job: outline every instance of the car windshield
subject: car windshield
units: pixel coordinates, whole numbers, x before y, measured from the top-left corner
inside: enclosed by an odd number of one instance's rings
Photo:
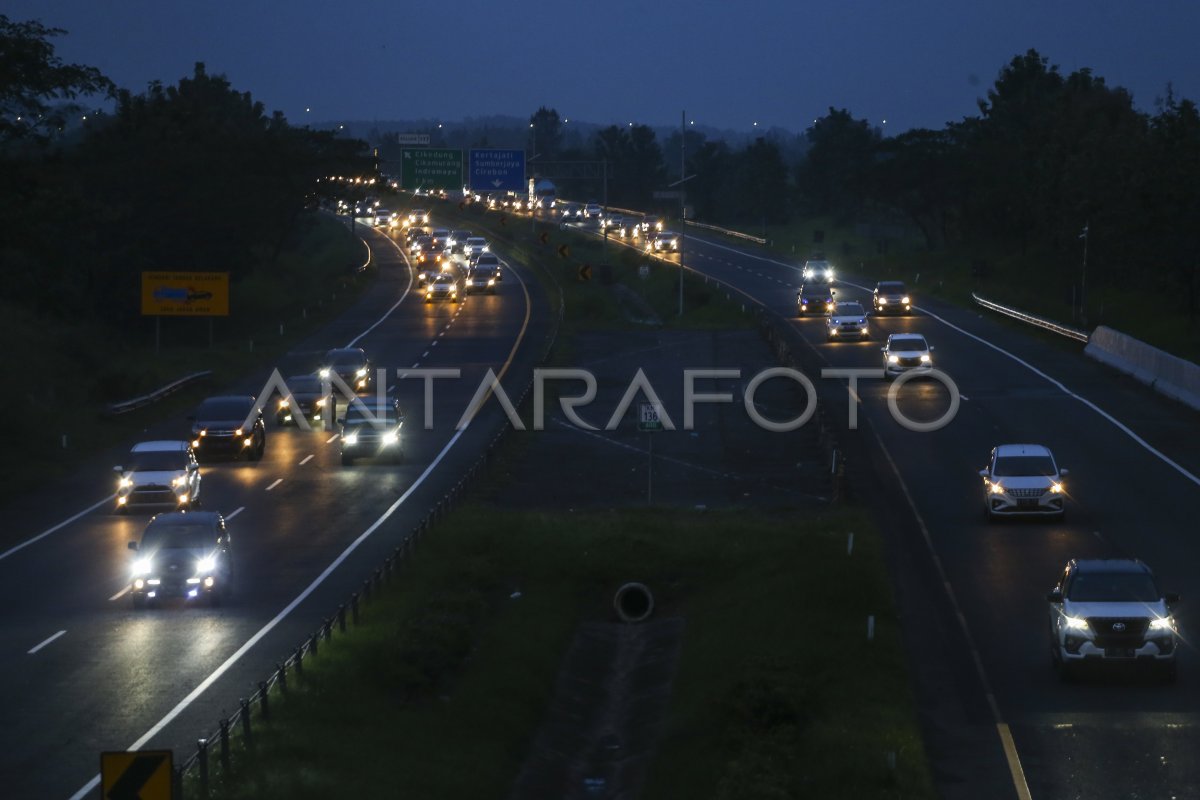
[[[1009,456],[997,458],[993,471],[993,477],[1044,476],[1054,476],[1056,472],[1053,461],[1049,456],[1031,456]]]
[[[1076,602],[1129,602],[1152,603],[1158,602],[1161,597],[1150,575],[1144,573],[1126,572],[1088,572],[1076,572],[1070,583],[1067,598]]]
[[[472,276],[479,279],[493,278],[495,271],[492,267],[483,267],[481,268],[477,267]]]
[[[821,287],[807,286],[802,288],[802,295],[806,297],[816,297],[827,298],[830,296],[828,287]]]
[[[195,416],[199,419],[228,420],[245,418],[250,414],[253,404],[253,398],[217,398],[204,401],[196,411]]]
[[[287,378],[287,386],[293,393],[300,394],[319,394],[322,390],[321,379],[315,375],[300,375]]]
[[[335,368],[360,367],[366,363],[365,353],[358,351],[330,351],[327,355],[330,365]]]
[[[906,336],[902,337],[892,337],[889,342],[890,349],[897,350],[920,351],[927,350],[927,344],[923,337],[919,336]]]
[[[210,524],[190,524],[178,522],[172,522],[166,525],[156,526],[152,525],[144,532],[139,550],[183,549],[202,550],[216,545],[216,536]]]
[[[360,403],[356,402],[349,405],[344,421],[345,425],[357,425],[378,423],[383,424],[390,423],[394,425],[399,419],[400,413],[393,405],[385,404],[381,407],[375,403],[369,402]]]
[[[481,246],[486,244],[486,240],[481,237],[472,237],[467,239],[467,243],[473,246]]]
[[[131,453],[128,462],[124,468],[128,471],[175,471],[184,469],[186,462],[186,456],[182,450],[174,451],[156,451]]]
[[[489,254],[485,254],[480,256],[477,263],[479,266],[494,265],[498,264],[498,257]]]
[[[840,316],[860,316],[864,315],[864,310],[860,303],[854,302],[849,303],[837,303],[835,310],[835,315]]]
[[[905,288],[903,283],[895,282],[880,282],[877,288],[879,292],[891,294],[901,294],[905,293]]]

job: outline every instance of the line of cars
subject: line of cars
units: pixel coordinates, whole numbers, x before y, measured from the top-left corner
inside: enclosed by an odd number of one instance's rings
[[[1176,680],[1179,633],[1175,613],[1180,601],[1177,594],[1162,591],[1150,567],[1138,559],[1070,559],[1047,597],[1050,661],[1064,681],[1073,680],[1083,668],[1093,665],[1147,666],[1168,682]],[[1063,521],[1069,496],[1065,481],[1070,471],[1059,465],[1049,447],[1035,443],[1012,443],[993,447],[987,464],[981,471],[984,518],[990,523],[1009,518],[1048,518]],[[868,314],[862,303],[836,300],[832,266],[820,259],[806,263],[802,271],[806,283],[797,292],[797,315],[826,314],[827,340],[869,339]],[[885,379],[891,379],[908,372],[932,372],[932,347],[920,332],[891,333],[882,349]],[[912,314],[914,297],[902,281],[879,281],[872,292],[871,313],[877,315]]]
[[[419,215],[411,215],[413,221],[404,232],[409,254],[415,262],[417,282],[422,291],[426,303],[445,302],[457,303],[468,295],[478,293],[495,294],[503,276],[503,263],[491,249],[486,238],[474,235],[470,230],[427,227],[429,216],[422,209]]]

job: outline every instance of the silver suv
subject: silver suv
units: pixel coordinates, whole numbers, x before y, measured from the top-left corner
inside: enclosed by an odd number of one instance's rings
[[[1051,657],[1063,680],[1070,680],[1076,668],[1086,663],[1139,663],[1158,669],[1167,681],[1175,680],[1178,631],[1172,612],[1180,600],[1177,594],[1161,592],[1150,568],[1139,560],[1109,559],[1105,560],[1072,560],[1066,566],[1056,586],[1048,595]]]
[[[1068,475],[1068,470],[1057,465],[1050,449],[1038,444],[1008,444],[995,447],[992,451],[988,466],[978,473],[983,479],[984,510],[986,518],[990,521],[1002,516],[1051,516],[1062,520],[1065,516],[1065,500],[1067,493],[1063,478]]]

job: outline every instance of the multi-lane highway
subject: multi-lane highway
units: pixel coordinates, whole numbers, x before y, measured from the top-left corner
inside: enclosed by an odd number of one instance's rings
[[[182,759],[222,714],[228,713],[376,568],[458,478],[497,431],[502,417],[493,402],[461,433],[454,429],[488,369],[496,371],[515,402],[544,347],[549,325],[544,295],[520,264],[512,264],[497,295],[471,296],[465,303],[424,304],[400,248],[392,239],[373,231],[367,235],[380,279],[348,313],[298,346],[281,362],[220,391],[258,392],[276,366],[283,376],[313,371],[325,349],[354,343],[367,351],[406,411],[403,465],[363,462],[349,468],[341,466],[336,431],[269,427],[265,455],[260,462],[213,463],[202,466],[204,508],[225,514],[233,542],[234,598],[221,607],[134,610],[127,594],[130,540],[137,538],[150,513],[113,514],[109,498],[115,487],[111,466],[121,462],[120,450],[94,459],[62,485],[7,509],[5,545],[0,548],[0,597],[6,616],[4,646],[0,648],[0,706],[5,710],[0,742],[0,796],[17,798],[82,796],[95,788],[99,752],[137,747],[172,748]],[[432,429],[425,430],[424,381],[397,375],[411,369],[460,369],[463,378],[436,380]],[[182,417],[150,428],[143,439],[184,439],[189,425]]]
[[[948,426],[919,434],[898,423],[888,410],[884,380],[862,380],[857,391],[861,429],[848,431],[848,394],[833,412],[844,441],[857,439],[872,465],[863,483],[899,554],[893,562],[909,574],[895,576],[914,660],[918,698],[930,738],[939,785],[947,796],[1061,798],[1200,797],[1200,763],[1193,758],[1200,719],[1200,665],[1191,638],[1200,598],[1200,552],[1194,508],[1200,497],[1200,444],[1196,415],[1086,359],[1077,345],[1064,346],[1002,321],[940,302],[913,286],[918,311],[910,317],[870,318],[870,341],[828,343],[822,317],[796,319],[795,294],[800,270],[784,261],[701,237],[687,237],[686,266],[727,284],[795,327],[813,363],[835,368],[881,368],[880,348],[889,332],[920,332],[935,346],[935,364],[952,377],[961,395],[960,409]],[[1138,557],[1154,568],[1165,589],[1182,594],[1179,676],[1176,686],[1125,673],[1092,676],[1074,685],[1063,685],[1050,667],[1046,597],[1069,558]],[[979,473],[993,445],[1019,442],[1045,443],[1071,472],[1068,483],[1071,500],[1065,522],[984,521]],[[922,380],[905,386],[910,412],[935,418],[949,408],[947,393]],[[876,276],[840,274],[838,299],[860,299],[868,309]],[[990,742],[1003,766],[996,768],[983,752]]]

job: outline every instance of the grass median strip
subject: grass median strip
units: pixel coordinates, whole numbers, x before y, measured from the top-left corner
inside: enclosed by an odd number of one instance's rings
[[[684,631],[677,674],[643,797],[933,797],[878,540],[864,514],[846,509],[815,517],[786,512],[628,510],[592,513],[511,511],[471,505],[456,512],[430,534],[392,582],[363,608],[362,624],[322,647],[284,697],[273,697],[271,721],[257,725],[252,747],[237,741],[231,772],[216,774],[214,798],[369,796],[460,798],[507,797],[545,716],[568,644],[581,623],[611,621],[613,592],[627,581],[641,581],[655,593],[655,619],[682,618]],[[846,554],[848,532],[855,531],[853,555]],[[867,639],[867,617],[874,617],[874,638]]]

